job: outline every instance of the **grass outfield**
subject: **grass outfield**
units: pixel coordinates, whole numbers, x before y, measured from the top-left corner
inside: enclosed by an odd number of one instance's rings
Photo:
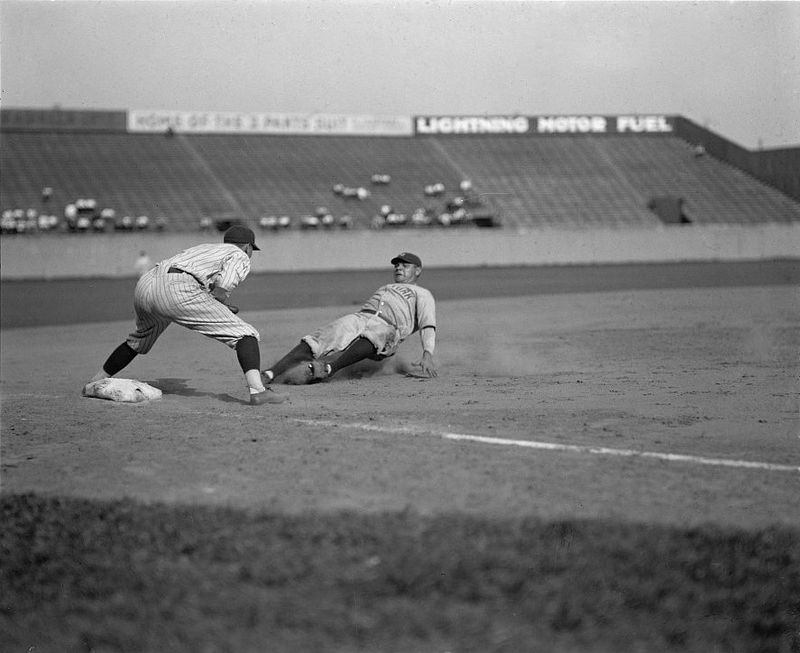
[[[367,515],[354,513],[287,515],[222,508],[56,498],[25,494],[2,496],[0,644],[3,651],[380,651],[429,652],[460,651],[709,651],[796,652],[800,648],[800,530],[775,527],[751,531],[710,526],[687,529],[596,520],[489,519],[455,514],[423,516],[411,511]]]

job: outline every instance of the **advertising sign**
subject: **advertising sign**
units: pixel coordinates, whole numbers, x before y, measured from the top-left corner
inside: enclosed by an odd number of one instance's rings
[[[414,122],[416,135],[464,135],[487,134],[532,135],[589,134],[657,134],[674,133],[674,117],[664,115],[635,115],[609,116],[595,115],[477,116],[417,116]]]
[[[284,113],[272,113],[147,110],[130,110],[128,114],[128,132],[163,132],[171,130],[177,133],[224,133],[228,134],[343,135],[411,136],[413,132],[411,117],[405,116],[387,116]]]
[[[11,109],[3,108],[0,112],[0,125],[4,131],[125,131],[125,113],[121,111],[51,109]]]

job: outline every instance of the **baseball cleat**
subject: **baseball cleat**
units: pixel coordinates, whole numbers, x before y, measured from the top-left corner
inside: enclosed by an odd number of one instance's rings
[[[321,380],[327,378],[331,373],[331,365],[322,361],[314,360],[309,363],[309,369],[311,370],[314,380]]]
[[[276,404],[282,403],[287,400],[288,396],[275,392],[271,387],[266,387],[266,389],[262,392],[250,395],[250,405]]]

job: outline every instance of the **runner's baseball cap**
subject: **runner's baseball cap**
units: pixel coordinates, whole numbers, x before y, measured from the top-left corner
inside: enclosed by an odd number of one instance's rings
[[[394,264],[398,262],[403,262],[413,264],[419,267],[422,267],[422,262],[420,258],[416,255],[412,253],[407,252],[403,252],[391,259],[390,263]]]
[[[255,243],[255,236],[253,231],[246,227],[238,225],[234,225],[227,230],[224,235],[223,243],[240,244],[251,244],[256,251],[260,251],[260,249]]]

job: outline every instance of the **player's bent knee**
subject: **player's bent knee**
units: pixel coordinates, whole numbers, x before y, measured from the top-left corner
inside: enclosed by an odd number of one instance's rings
[[[134,340],[128,339],[125,343],[131,351],[138,355],[143,355],[147,354],[151,350],[154,343],[150,341]]]

